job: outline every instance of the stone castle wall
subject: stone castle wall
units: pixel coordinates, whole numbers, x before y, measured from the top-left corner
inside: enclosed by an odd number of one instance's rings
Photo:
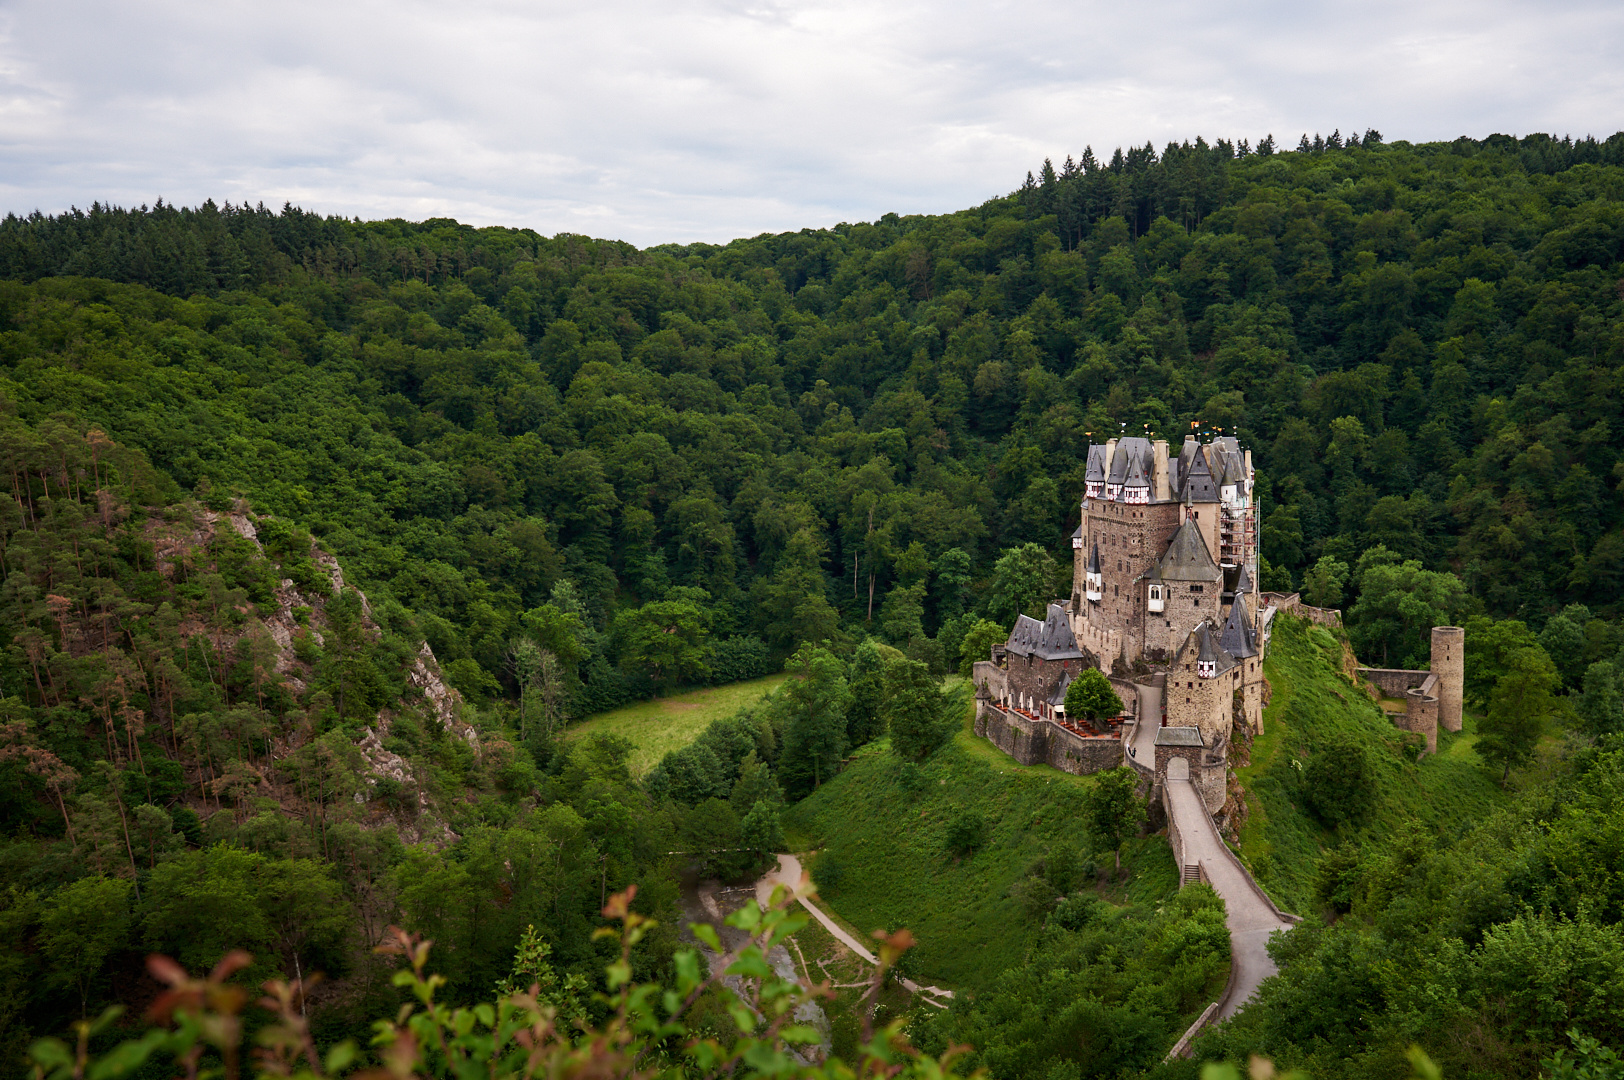
[[[1023,765],[1046,764],[1074,775],[1087,775],[1122,765],[1125,761],[1123,744],[1117,736],[1082,737],[1050,721],[1031,718],[982,700],[978,704],[974,730],[977,735],[986,738],[1012,759]]]
[[[1420,734],[1426,739],[1426,753],[1437,753],[1437,733],[1439,710],[1439,701],[1435,694],[1437,682],[1436,676],[1432,676],[1421,686],[1405,692],[1406,713],[1393,716],[1393,721],[1400,729]]]
[[[1006,683],[1009,700],[1036,713],[1056,692],[1063,676],[1068,673],[1075,678],[1085,665],[1081,659],[1059,661],[1009,654],[1006,658]]]
[[[1279,609],[1333,629],[1342,629],[1342,615],[1339,610],[1314,607],[1303,603],[1299,593],[1286,594],[1270,592],[1261,593],[1261,599],[1265,606],[1272,604]]]
[[[1046,763],[1055,768],[1076,775],[1086,775],[1122,766],[1126,762],[1122,739],[1116,736],[1083,737],[1051,723],[1049,734]]]
[[[1357,668],[1359,677],[1377,687],[1386,698],[1403,698],[1409,690],[1420,687],[1433,673],[1429,671],[1423,670]]]
[[[1129,504],[1091,498],[1084,502],[1082,545],[1073,552],[1084,565],[1096,543],[1099,549],[1103,598],[1098,604],[1083,601],[1084,620],[1097,632],[1117,634],[1125,648],[1109,658],[1113,660],[1124,653],[1129,660],[1142,654],[1145,607],[1144,586],[1136,580],[1159,562],[1181,520],[1182,508],[1178,503]]]

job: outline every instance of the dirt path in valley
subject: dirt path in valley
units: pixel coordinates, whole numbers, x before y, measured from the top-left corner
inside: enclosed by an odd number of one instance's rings
[[[797,856],[780,853],[778,866],[763,876],[756,884],[756,896],[759,904],[765,909],[775,886],[782,884],[792,891],[799,887],[806,875]],[[878,959],[872,951],[853,937],[810,900],[803,897],[800,902],[815,919],[834,937],[870,964],[878,964]],[[900,982],[910,993],[952,999],[954,992],[933,986],[923,986],[903,977]],[[923,1000],[940,1008],[945,1007],[942,1003],[926,996]]]

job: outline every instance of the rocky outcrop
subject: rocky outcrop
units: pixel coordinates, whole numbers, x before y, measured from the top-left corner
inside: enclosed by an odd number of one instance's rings
[[[314,679],[315,671],[299,654],[299,641],[306,633],[316,646],[325,646],[326,604],[346,590],[353,591],[361,603],[363,632],[375,639],[382,634],[365,593],[347,584],[338,560],[312,543],[308,556],[320,572],[320,587],[302,590],[296,582],[284,577],[273,587],[271,600],[240,609],[250,617],[214,645],[228,649],[251,637],[262,636],[269,642],[269,664],[289,691],[302,698]],[[404,711],[412,711],[479,751],[480,744],[476,730],[461,718],[462,696],[445,682],[431,647],[423,642],[406,674],[406,681],[421,701],[404,700],[395,707],[381,710],[375,722],[366,726],[355,745],[365,766],[365,784],[373,792],[385,780],[413,792],[415,811],[401,833],[432,840],[453,840],[451,831],[432,816],[430,802],[407,760],[385,746],[393,722]],[[228,528],[264,555],[259,526],[264,522],[240,502],[226,513],[192,505],[149,520],[146,532],[156,554],[157,570],[166,577],[189,576],[207,563],[204,553],[221,528]],[[292,755],[313,733],[307,728],[273,741],[272,758]],[[218,635],[220,630],[197,623],[181,626],[182,634]],[[357,802],[368,801],[358,791]]]

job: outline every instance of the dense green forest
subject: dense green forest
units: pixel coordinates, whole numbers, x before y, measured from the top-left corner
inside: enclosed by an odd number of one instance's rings
[[[234,944],[258,956],[251,977],[318,967],[330,977],[309,1018],[324,1042],[361,1031],[400,1000],[376,946],[392,922],[434,938],[449,1001],[473,1002],[509,972],[526,926],[534,926],[562,977],[598,987],[612,947],[591,937],[606,897],[637,882],[636,907],[662,923],[637,946],[645,970],[673,970],[679,873],[694,851],[733,853],[703,870],[747,875],[780,840],[776,809],[836,777],[850,749],[879,738],[916,763],[949,737],[964,702],[935,679],[984,649],[1015,613],[1064,592],[1087,444],[1121,432],[1231,431],[1255,451],[1263,510],[1264,585],[1347,610],[1351,641],[1366,662],[1424,663],[1427,626],[1469,619],[1472,705],[1483,713],[1485,766],[1527,788],[1514,806],[1447,839],[1462,850],[1503,849],[1467,875],[1425,841],[1354,832],[1324,894],[1336,927],[1294,934],[1289,973],[1227,1049],[1260,1048],[1329,1076],[1378,1043],[1384,1055],[1446,1013],[1398,1013],[1407,995],[1443,985],[1384,982],[1322,1037],[1305,1010],[1325,1004],[1311,980],[1426,961],[1442,980],[1536,922],[1586,950],[1616,931],[1610,884],[1551,885],[1554,843],[1609,852],[1607,833],[1555,831],[1559,807],[1603,804],[1624,715],[1624,270],[1624,133],[1602,141],[1531,137],[1388,145],[1372,130],[1357,138],[1151,146],[1042,166],[1014,193],[961,212],[657,249],[441,220],[360,222],[284,207],[104,208],[0,221],[0,573],[0,885],[0,1053],[16,1064],[29,1041],[116,1000],[140,1006],[154,991],[139,957],[160,949],[199,971]],[[789,665],[794,676],[779,693],[638,778],[614,740],[559,741],[564,722],[672,688],[750,678]],[[1617,1006],[1568,1004],[1493,1053],[1459,1051],[1461,1069],[1526,1068],[1574,1025],[1618,1045]],[[1485,907],[1463,924],[1433,919],[1471,881]],[[1431,927],[1424,951],[1384,911]],[[1088,953],[1110,935],[1078,929],[1063,946]],[[1570,753],[1538,741],[1553,716]],[[955,1030],[996,1030],[991,1012]]]

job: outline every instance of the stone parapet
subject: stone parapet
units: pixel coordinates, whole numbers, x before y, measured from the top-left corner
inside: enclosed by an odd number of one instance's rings
[[[1361,668],[1357,669],[1359,677],[1379,689],[1383,696],[1396,699],[1403,698],[1408,691],[1420,687],[1433,673],[1427,670]]]
[[[1260,597],[1265,605],[1272,605],[1281,610],[1334,629],[1342,629],[1342,615],[1339,610],[1314,607],[1303,603],[1299,593],[1286,594],[1274,592],[1263,592]]]
[[[1025,765],[1045,764],[1073,775],[1086,775],[1120,766],[1125,760],[1123,745],[1119,735],[1080,735],[1056,722],[1031,716],[1017,709],[1007,709],[991,701],[978,700],[974,730],[977,735],[987,739],[1017,763]]]

